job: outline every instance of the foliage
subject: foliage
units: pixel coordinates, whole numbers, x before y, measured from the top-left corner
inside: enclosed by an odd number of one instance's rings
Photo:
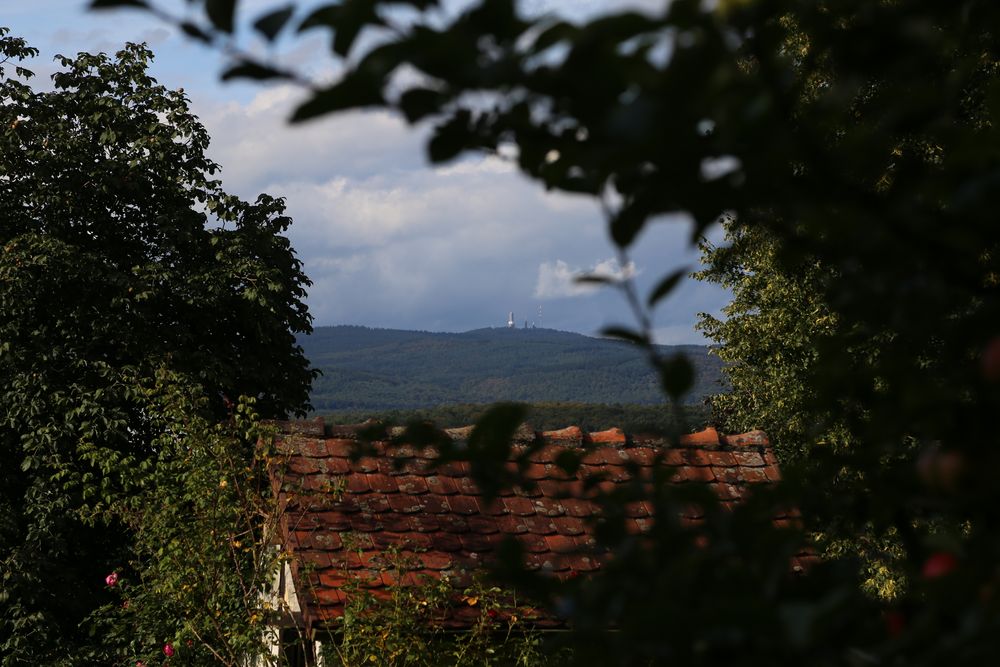
[[[540,651],[541,637],[529,627],[514,597],[475,578],[459,595],[448,577],[407,582],[412,566],[397,553],[388,550],[379,571],[388,573],[395,581],[406,583],[389,587],[386,596],[376,596],[355,573],[344,588],[348,598],[344,615],[333,625],[330,636],[323,644],[323,654],[327,664],[348,667],[370,664],[393,666],[438,667],[470,665],[537,667],[557,663],[556,659],[546,659]],[[479,611],[474,623],[467,631],[457,632],[446,627],[442,622],[455,604]]]
[[[896,531],[910,586],[891,610],[855,595],[862,566],[848,553],[790,583],[779,575],[793,537],[785,539],[768,528],[766,505],[722,515],[704,498],[706,548],[688,548],[692,535],[663,521],[686,507],[682,493],[659,486],[640,490],[656,502],[655,542],[642,548],[622,530],[624,519],[608,520],[602,539],[621,563],[576,592],[565,593],[583,646],[602,639],[613,651],[581,651],[578,657],[622,664],[669,661],[684,664],[976,664],[993,659],[1000,620],[996,565],[1000,557],[995,478],[1000,462],[994,424],[1000,389],[998,234],[995,201],[1000,101],[1000,58],[996,36],[1000,7],[991,1],[751,0],[674,0],[650,15],[622,11],[581,24],[520,16],[512,0],[482,0],[458,15],[430,15],[437,1],[346,0],[255,24],[267,39],[287,26],[332,32],[333,53],[345,63],[336,82],[315,85],[294,121],[364,107],[391,107],[412,122],[434,122],[427,155],[438,163],[475,150],[512,155],[523,173],[549,188],[589,194],[603,203],[612,238],[624,253],[661,213],[687,214],[696,237],[726,214],[732,235],[748,232],[774,253],[777,279],[818,261],[819,280],[806,279],[835,322],[799,350],[808,361],[808,392],[791,396],[809,420],[791,426],[813,436],[844,430],[858,446],[843,449],[805,442],[798,471],[791,467],[774,500],[798,505],[810,526],[846,540]],[[637,313],[638,329],[609,332],[644,346],[674,400],[690,386],[691,369],[682,359],[660,357],[650,345],[648,307],[669,294],[673,275],[644,302],[628,283],[618,285]],[[204,0],[208,20],[186,28],[206,41],[232,41],[234,4]],[[225,76],[302,78],[233,49],[237,60]],[[467,456],[498,456],[470,447]],[[358,37],[385,28],[375,41]]]
[[[600,403],[632,403],[655,405],[663,403],[655,372],[649,367],[643,354],[634,345],[545,329],[484,329],[460,333],[438,333],[375,329],[352,326],[317,327],[313,334],[299,339],[312,365],[324,373],[314,383],[310,399],[317,412],[350,409],[377,411],[505,400],[527,402],[550,401]],[[695,369],[695,383],[685,400],[696,404],[721,388],[720,362],[700,346],[673,346],[660,348],[664,354],[685,352]]]
[[[845,412],[843,404],[831,407],[819,420],[809,409],[813,379],[818,359],[816,340],[837,331],[837,318],[821,297],[821,282],[832,278],[814,260],[787,267],[779,264],[777,242],[772,236],[758,229],[738,227],[730,220],[725,245],[719,246],[703,243],[705,269],[696,275],[700,279],[713,281],[729,289],[734,297],[724,309],[722,320],[704,313],[698,326],[718,346],[713,350],[728,364],[722,367],[733,391],[712,397],[713,412],[725,428],[736,432],[758,427],[766,431],[784,461],[790,462],[807,454],[809,443],[822,442],[843,445],[846,436],[836,428],[838,416]]]
[[[167,646],[185,665],[246,665],[250,656],[266,656],[273,637],[267,626],[281,610],[267,594],[281,560],[274,547],[278,516],[267,475],[271,435],[258,425],[252,399],[241,400],[231,421],[217,424],[203,417],[206,399],[163,372],[153,386],[143,391],[151,400],[155,437],[151,444],[156,456],[139,486],[115,502],[109,510],[135,537],[127,560],[116,564],[110,589],[114,599],[89,619],[100,632],[104,648],[114,654],[116,665],[157,664]]]
[[[135,518],[111,510],[165,480],[158,456],[173,453],[162,440],[162,404],[146,393],[160,373],[168,372],[186,387],[197,387],[206,398],[188,418],[224,417],[227,402],[246,394],[265,417],[305,410],[310,372],[293,334],[310,330],[310,319],[301,300],[308,282],[282,233],[289,223],[281,201],[263,195],[251,204],[225,193],[212,175],[218,167],[204,156],[209,139],[181,91],[167,91],[145,73],[151,54],[144,46],[128,45],[113,58],[103,54],[61,58],[51,89],[34,89],[21,80],[30,73],[19,65],[0,77],[0,339],[0,600],[0,664],[109,664],[106,642],[84,619],[112,598],[103,581],[109,572],[136,557]],[[23,60],[35,51],[3,31],[0,51],[6,59]]]

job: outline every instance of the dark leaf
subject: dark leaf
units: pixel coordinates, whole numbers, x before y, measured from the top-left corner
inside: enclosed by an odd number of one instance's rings
[[[257,63],[245,62],[233,66],[224,71],[221,77],[223,81],[238,78],[247,78],[261,80],[279,78],[287,78],[287,74],[278,70]]]
[[[423,88],[412,88],[403,93],[399,102],[399,106],[409,122],[414,123],[429,115],[437,113],[443,104],[449,97],[439,91]]]
[[[609,276],[594,274],[582,274],[574,277],[573,281],[578,284],[591,284],[612,285],[616,285],[618,281],[615,279]]]
[[[648,304],[651,308],[662,299],[672,292],[683,278],[689,273],[690,268],[688,267],[676,270],[662,280],[656,287],[650,295],[648,299]]]
[[[233,29],[234,21],[234,14],[237,0],[205,0],[205,10],[209,19],[215,27],[224,32],[231,33]]]
[[[99,9],[121,7],[133,7],[148,8],[148,3],[144,0],[91,0],[90,8],[95,9]]]
[[[612,220],[610,224],[612,238],[616,245],[622,248],[628,247],[634,240],[645,224],[646,219],[645,215],[640,214],[634,207],[626,207],[619,212]]]
[[[207,43],[211,42],[211,37],[199,27],[193,23],[185,21],[180,24],[180,27],[183,32],[194,39]]]
[[[434,135],[428,144],[429,159],[435,163],[443,162],[454,158],[471,145],[470,114],[467,110],[459,110],[448,121],[436,127]]]
[[[694,368],[685,355],[679,354],[661,362],[660,367],[661,385],[672,400],[677,401],[690,389],[694,381]]]
[[[268,13],[258,18],[253,24],[254,29],[258,31],[263,37],[269,41],[273,41],[276,36],[287,23],[294,13],[296,7],[291,4]]]
[[[602,328],[600,332],[602,336],[631,342],[643,346],[649,346],[649,341],[647,337],[640,333],[623,327],[613,326]]]
[[[291,122],[299,122],[337,111],[383,104],[384,100],[381,90],[381,82],[373,82],[370,77],[363,76],[355,72],[331,87],[317,92],[312,98],[298,107],[291,118]]]

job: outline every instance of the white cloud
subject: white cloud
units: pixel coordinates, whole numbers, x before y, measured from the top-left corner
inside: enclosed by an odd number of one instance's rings
[[[623,268],[615,257],[596,262],[589,270],[572,267],[566,262],[558,259],[553,262],[548,261],[540,263],[534,294],[537,299],[551,299],[584,296],[594,294],[599,288],[599,284],[582,282],[578,282],[578,277],[586,275],[608,279],[614,281],[622,281],[637,275],[635,263],[630,261]]]

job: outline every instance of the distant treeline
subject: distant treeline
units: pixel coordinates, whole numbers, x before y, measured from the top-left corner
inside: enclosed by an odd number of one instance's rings
[[[454,404],[487,404],[499,401],[514,401],[531,404],[636,404],[649,406],[652,416],[664,400],[659,378],[645,356],[634,345],[548,329],[484,329],[462,333],[436,333],[339,326],[317,328],[313,334],[298,339],[312,365],[323,373],[314,381],[310,398],[316,414],[348,410],[359,412],[422,409]],[[663,347],[664,354],[684,354],[694,367],[695,381],[684,402],[699,406],[707,396],[727,390],[721,371],[722,362],[702,345]]]
[[[618,427],[629,433],[666,433],[673,429],[676,422],[672,409],[666,405],[635,405],[544,402],[531,404],[527,421],[535,430],[554,430],[575,425],[586,431],[598,431]],[[401,425],[411,421],[430,421],[443,428],[463,427],[474,424],[490,406],[486,404],[457,404],[420,409],[372,410],[339,410],[323,414],[329,424],[352,424],[374,419],[389,425]],[[681,427],[683,431],[699,430],[710,423],[710,409],[702,405],[683,406]]]

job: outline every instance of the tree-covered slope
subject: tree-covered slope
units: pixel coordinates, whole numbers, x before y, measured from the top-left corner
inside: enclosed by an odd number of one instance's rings
[[[314,334],[298,339],[314,367],[324,372],[313,384],[312,402],[315,410],[414,408],[456,403],[486,403],[497,401],[657,404],[664,400],[657,379],[644,356],[633,345],[547,329],[481,329],[463,333],[441,333],[377,329],[355,326],[316,327]],[[698,377],[687,402],[700,402],[706,395],[720,391],[721,362],[703,346],[677,346],[671,350],[684,352],[694,364]]]

